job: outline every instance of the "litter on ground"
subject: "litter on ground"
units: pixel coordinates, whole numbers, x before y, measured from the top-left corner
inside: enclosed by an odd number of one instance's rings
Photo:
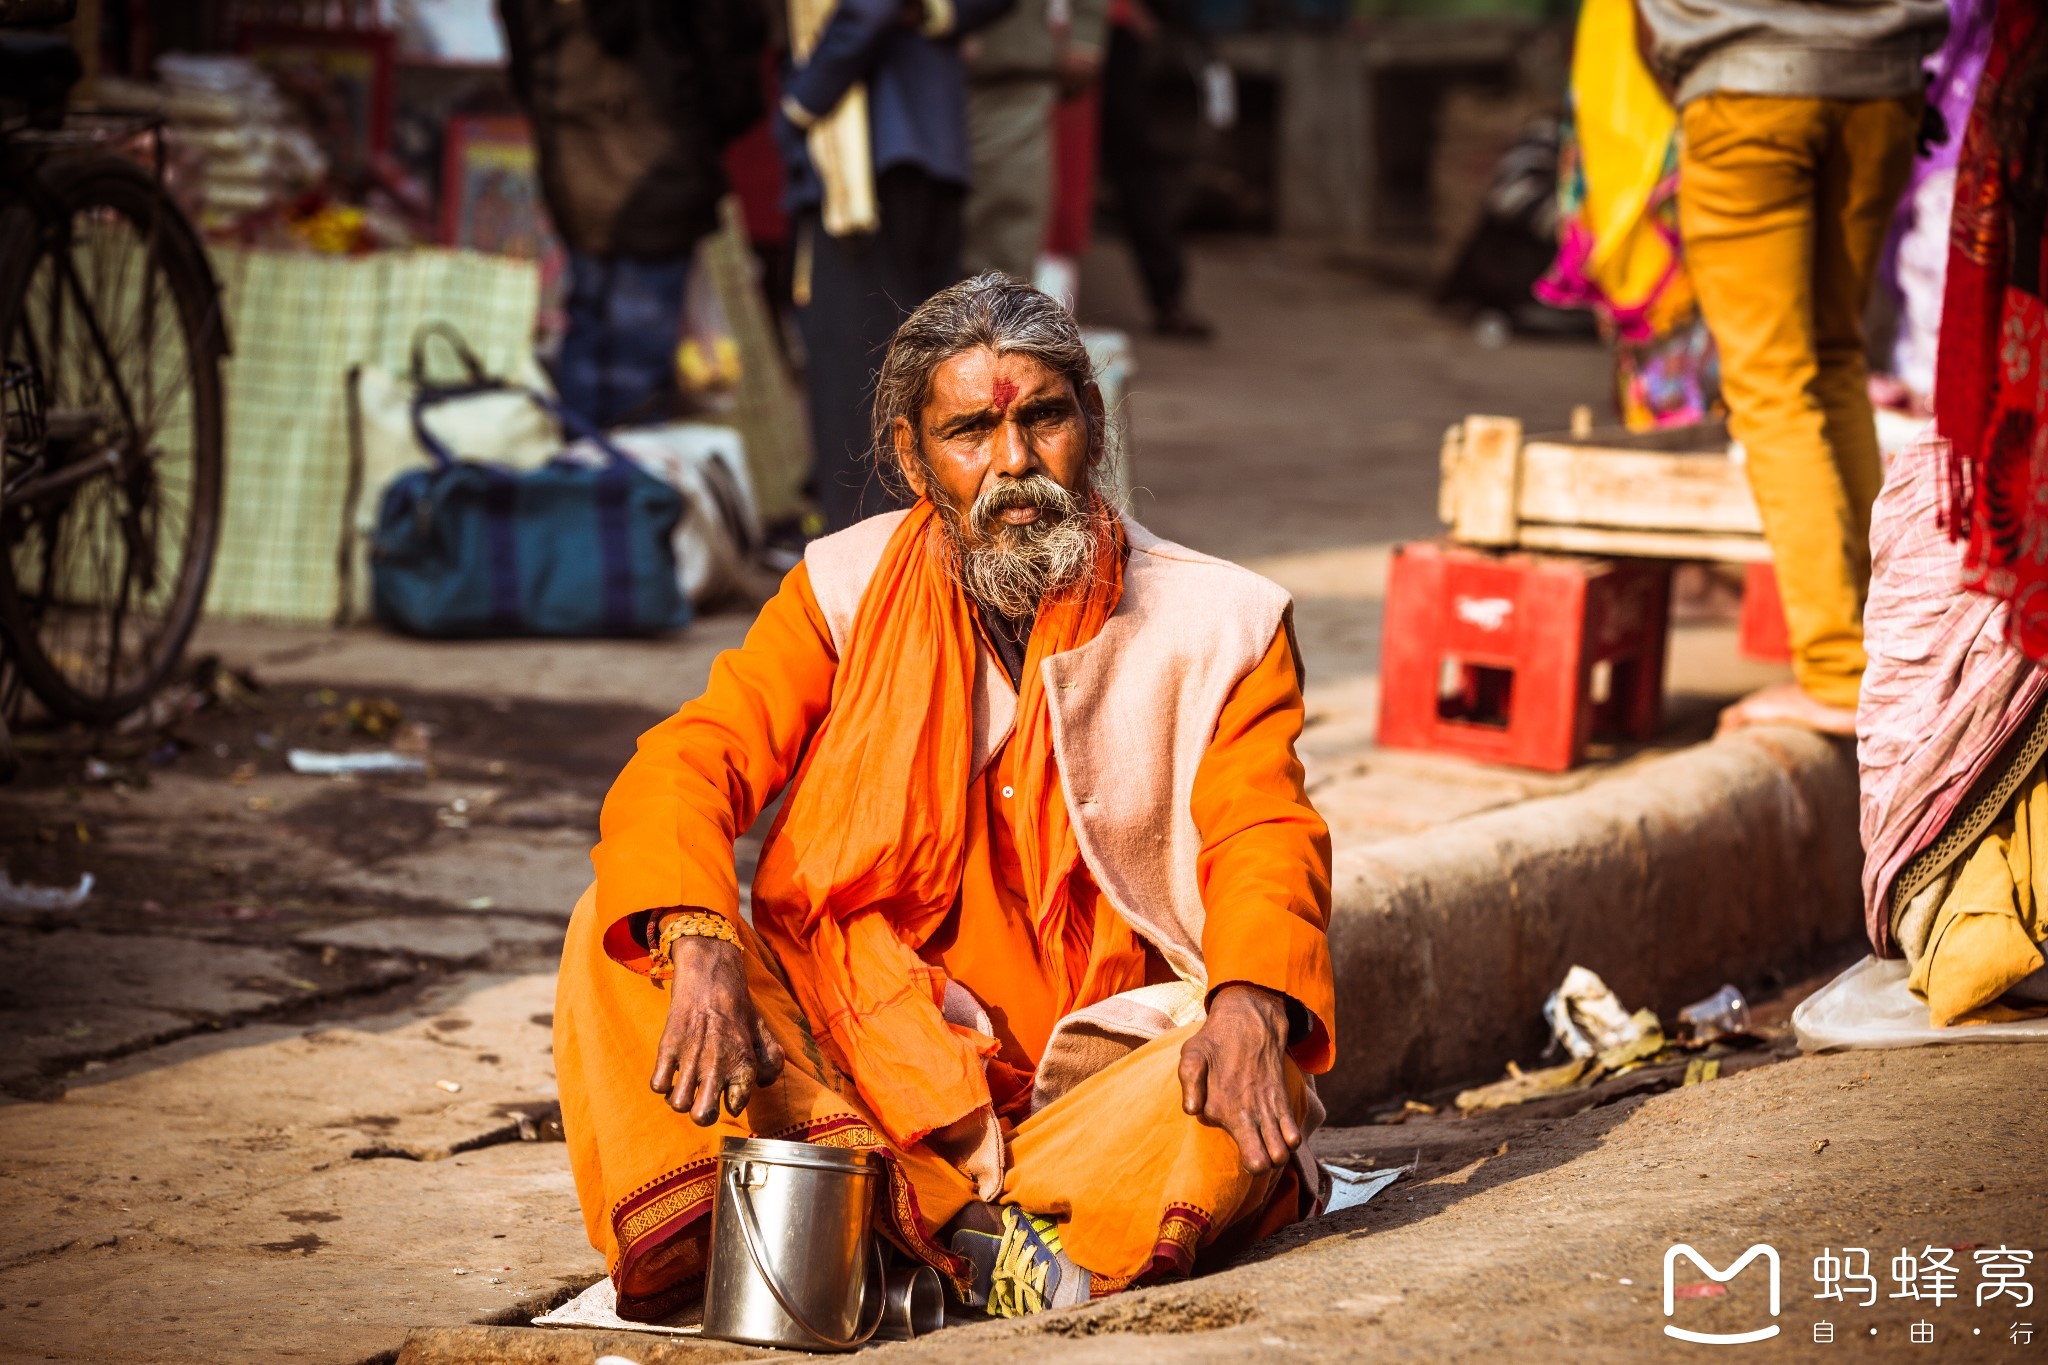
[[[0,908],[19,911],[56,911],[78,909],[89,898],[94,884],[94,874],[83,873],[75,887],[50,887],[14,882],[4,870],[0,870]]]
[[[1412,1167],[1398,1167],[1382,1170],[1360,1172],[1324,1162],[1322,1166],[1332,1179],[1331,1193],[1323,1211],[1326,1216],[1365,1204],[1393,1184]]]
[[[291,749],[287,757],[288,764],[293,772],[305,775],[416,775],[425,773],[428,765],[422,757],[385,750],[353,753],[332,753],[303,749]]]
[[[1849,1048],[1889,1048],[1952,1043],[2048,1042],[2048,1017],[1950,1027],[1932,1027],[1926,1002],[1912,994],[1908,986],[1910,967],[1904,960],[1880,960],[1873,956],[1862,959],[1804,1001],[1793,1011],[1792,1024],[1801,1051],[1811,1052]]]

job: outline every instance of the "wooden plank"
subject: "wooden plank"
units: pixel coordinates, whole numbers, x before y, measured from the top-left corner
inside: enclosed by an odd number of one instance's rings
[[[1518,419],[1487,416],[1467,416],[1459,441],[1445,444],[1439,510],[1447,512],[1453,538],[1465,544],[1506,547],[1517,544],[1522,426]]]
[[[1716,421],[1685,426],[1636,431],[1613,425],[1595,426],[1583,435],[1573,432],[1534,432],[1525,436],[1527,441],[1601,447],[1605,449],[1695,454],[1724,453],[1730,446],[1730,437],[1725,422]]]
[[[1770,562],[1771,553],[1763,537],[1732,534],[1697,534],[1681,532],[1525,523],[1520,528],[1519,544],[1522,548],[1604,556],[1744,563]]]
[[[1675,454],[1534,441],[1523,446],[1517,512],[1523,522],[1716,534],[1760,535],[1763,527],[1743,468],[1721,454]]]
[[[1462,459],[1463,441],[1463,423],[1451,424],[1445,431],[1440,443],[1440,473],[1438,507],[1438,519],[1448,527],[1456,522],[1456,498],[1458,490],[1456,474]]]

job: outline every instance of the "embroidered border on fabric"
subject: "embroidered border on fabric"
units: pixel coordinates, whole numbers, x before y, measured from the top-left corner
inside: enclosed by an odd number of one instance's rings
[[[1191,1272],[1196,1252],[1213,1227],[1213,1220],[1207,1212],[1191,1205],[1169,1205],[1163,1218],[1153,1255],[1155,1266],[1163,1255],[1171,1255],[1178,1274],[1184,1275]]]
[[[1104,1298],[1139,1284],[1153,1284],[1163,1280],[1187,1278],[1192,1272],[1196,1254],[1215,1226],[1212,1216],[1195,1205],[1170,1204],[1162,1215],[1153,1250],[1146,1263],[1133,1275],[1121,1277],[1098,1273],[1091,1276],[1091,1299]]]
[[[2007,809],[2018,790],[2048,752],[2048,697],[2044,697],[2032,717],[2007,740],[2005,750],[1977,781],[1977,788],[1968,794],[1937,839],[1909,861],[1896,876],[1890,906],[1891,928],[1896,928],[1910,900],[1957,861]]]
[[[898,1235],[913,1255],[947,1278],[958,1297],[964,1301],[970,1294],[972,1279],[972,1264],[964,1257],[955,1255],[938,1245],[924,1231],[927,1222],[922,1215],[913,1186],[893,1151],[884,1151],[885,1159],[890,1173],[891,1221]]]
[[[651,1230],[709,1201],[716,1184],[716,1173],[712,1171],[685,1180],[679,1187],[644,1205],[615,1218],[615,1232],[623,1253]],[[714,1163],[699,1162],[677,1174],[682,1177]]]

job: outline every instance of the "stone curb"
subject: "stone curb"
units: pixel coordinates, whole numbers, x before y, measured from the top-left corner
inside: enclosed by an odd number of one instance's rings
[[[1544,1044],[1541,1004],[1575,962],[1598,972],[1630,1008],[1652,1007],[1665,1017],[1728,981],[1752,985],[1756,976],[1856,938],[1862,929],[1856,764],[1852,746],[1804,730],[1750,729],[1571,792],[1480,814],[1398,840],[1338,852],[1334,869],[1331,943],[1337,986],[1339,1060],[1318,1086],[1333,1123],[1363,1122],[1369,1107],[1396,1096],[1497,1077],[1507,1059],[1535,1057]]]
[[[667,1337],[641,1332],[481,1325],[450,1328],[414,1328],[395,1357],[395,1365],[594,1365],[601,1360],[624,1360],[637,1365],[696,1365],[766,1359],[776,1356],[796,1358],[798,1354],[694,1337]]]

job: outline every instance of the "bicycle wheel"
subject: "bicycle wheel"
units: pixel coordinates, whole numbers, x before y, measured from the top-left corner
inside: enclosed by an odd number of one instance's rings
[[[221,359],[226,346],[216,290],[199,244],[169,196],[138,167],[112,156],[50,163],[38,173],[39,186],[0,218],[0,332],[7,361],[30,367],[42,381],[45,431],[40,442],[9,441],[0,480],[0,622],[26,684],[54,714],[70,719],[107,723],[142,705],[176,665],[202,607],[217,536],[222,484]]]

